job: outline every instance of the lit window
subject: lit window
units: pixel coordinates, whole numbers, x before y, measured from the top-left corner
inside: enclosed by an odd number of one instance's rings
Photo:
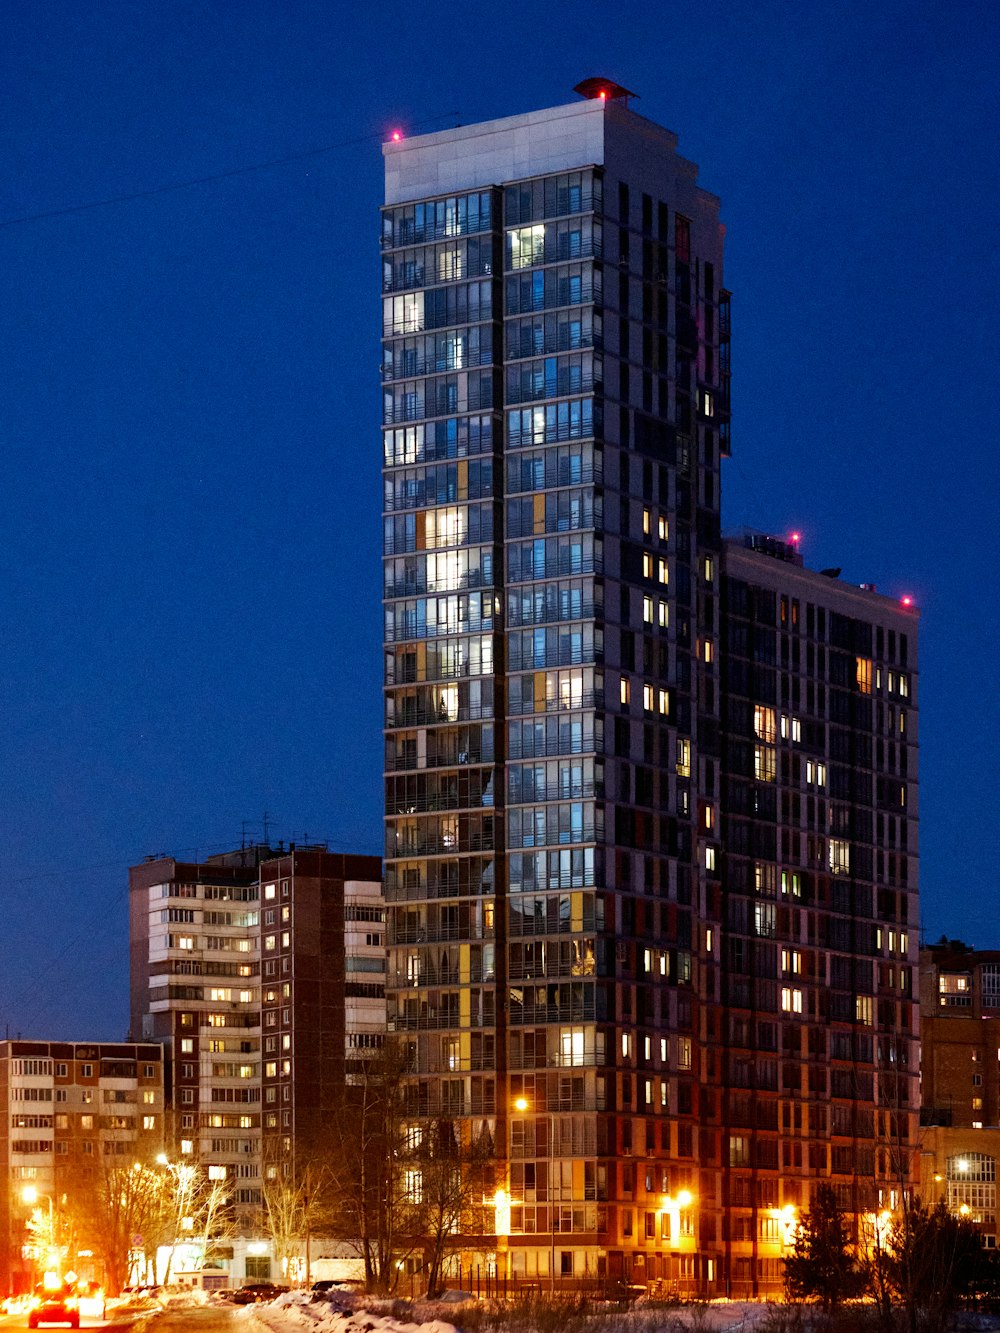
[[[650,712],[654,712],[654,686],[650,683],[643,684],[643,706],[645,711]]]
[[[754,764],[755,776],[759,781],[774,782],[776,775],[776,751],[773,746],[754,746]]]
[[[643,621],[648,624],[652,624],[654,619],[653,606],[653,598],[648,596],[643,596]]]
[[[712,556],[705,556],[703,563],[703,575],[705,582],[712,583],[714,576],[714,562]]]
[[[754,929],[757,936],[765,938],[774,938],[776,931],[776,909],[773,902],[758,902],[754,903]]]
[[[865,694],[872,694],[872,678],[873,664],[870,659],[858,656],[856,660],[856,680],[859,690]]]
[[[711,846],[706,846],[705,851],[705,867],[707,871],[714,871],[716,868],[716,849]]]
[[[653,557],[649,552],[643,552],[643,577],[648,579],[653,577]]]
[[[784,987],[781,991],[781,1006],[783,1011],[788,1012],[801,1014],[803,1011],[803,994],[800,989]]]
[[[194,1052],[194,1042],[192,1038],[182,1038],[180,1044],[181,1053],[190,1054]]]
[[[513,230],[508,233],[510,266],[513,270],[528,267],[543,261],[545,246],[545,227],[542,223]]]
[[[666,517],[661,516],[658,520],[658,534],[660,541],[666,541],[669,535],[668,522]]]
[[[651,528],[651,518],[650,509],[644,508],[642,512],[642,530],[644,535],[649,535]]]
[[[801,973],[801,956],[798,950],[783,948],[781,953],[782,967],[782,971],[797,974]]]
[[[620,700],[623,705],[628,705],[630,701],[630,679],[623,675],[620,679]]]
[[[143,1129],[148,1131],[155,1129],[156,1121],[156,1117],[151,1115],[143,1116]]]
[[[690,1037],[677,1037],[677,1068],[686,1070],[690,1069],[692,1064],[692,1043]]]
[[[276,896],[276,884],[272,883],[264,886],[263,894],[264,900],[274,900]]]
[[[800,877],[797,872],[791,872],[783,870],[781,873],[781,891],[783,895],[791,895],[797,897],[801,897],[801,890]]]
[[[669,575],[667,561],[661,558],[657,563],[657,576],[660,584],[665,585],[669,583]]]
[[[706,805],[704,808],[703,818],[705,830],[711,830],[714,826],[714,808],[710,805]]]
[[[873,1002],[871,997],[867,996],[857,996],[855,1005],[856,1011],[856,1020],[861,1024],[871,1025],[873,1012]]]
[[[848,840],[831,838],[829,843],[828,854],[828,862],[831,873],[836,874],[850,874],[850,845]]]
[[[658,710],[661,715],[667,715],[669,712],[669,694],[668,690],[661,688],[658,692]]]
[[[773,708],[757,705],[754,709],[754,731],[758,739],[773,744],[776,739],[776,729],[775,712]]]
[[[667,602],[660,600],[658,603],[658,623],[661,628],[666,628],[669,624],[669,608]]]
[[[684,777],[690,777],[690,740],[678,737],[676,741],[676,769],[677,775]]]
[[[713,932],[711,928],[706,928],[705,935],[705,948],[707,953],[711,954],[713,946]]]
[[[187,950],[189,951],[194,949],[194,938],[187,936],[176,937],[176,947],[182,950]]]
[[[714,646],[711,640],[705,640],[703,646],[703,659],[706,664],[711,664],[714,659]]]

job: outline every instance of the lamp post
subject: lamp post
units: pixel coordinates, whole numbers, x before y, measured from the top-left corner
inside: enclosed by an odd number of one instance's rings
[[[48,1255],[50,1266],[54,1256],[58,1261],[58,1252],[56,1243],[53,1200],[51,1195],[40,1191],[33,1185],[28,1185],[23,1188],[21,1196],[24,1203],[33,1209],[38,1203],[40,1199],[45,1199],[48,1206]]]
[[[661,1210],[669,1217],[669,1243],[671,1254],[671,1267],[673,1264],[673,1256],[680,1250],[681,1230],[681,1212],[691,1207],[694,1202],[694,1197],[689,1189],[681,1189],[675,1197],[668,1195],[664,1196]]]
[[[547,1114],[545,1118],[547,1132],[549,1156],[547,1162],[547,1188],[550,1226],[550,1296],[555,1294],[555,1247],[556,1225],[554,1202],[553,1176],[554,1136],[554,1118]],[[522,1114],[530,1110],[530,1103],[525,1097],[518,1097],[514,1103],[514,1108]]]

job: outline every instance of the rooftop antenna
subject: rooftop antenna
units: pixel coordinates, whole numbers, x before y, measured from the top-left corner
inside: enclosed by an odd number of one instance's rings
[[[269,843],[269,813],[265,810],[263,813],[263,841],[266,847]]]

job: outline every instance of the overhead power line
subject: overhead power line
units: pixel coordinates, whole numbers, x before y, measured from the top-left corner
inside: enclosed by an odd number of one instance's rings
[[[335,143],[264,161],[150,188],[77,204],[0,220],[1,229],[90,211],[114,205],[142,200],[302,161],[361,144],[381,140],[382,134],[370,133]],[[449,112],[418,123],[414,128],[419,129],[445,119],[454,119],[458,112]]]

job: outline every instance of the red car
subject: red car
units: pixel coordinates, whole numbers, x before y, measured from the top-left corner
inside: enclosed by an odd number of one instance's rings
[[[39,1287],[28,1316],[28,1327],[34,1329],[43,1324],[67,1324],[73,1328],[80,1328],[80,1313],[76,1295],[72,1288],[63,1288],[48,1291]]]

